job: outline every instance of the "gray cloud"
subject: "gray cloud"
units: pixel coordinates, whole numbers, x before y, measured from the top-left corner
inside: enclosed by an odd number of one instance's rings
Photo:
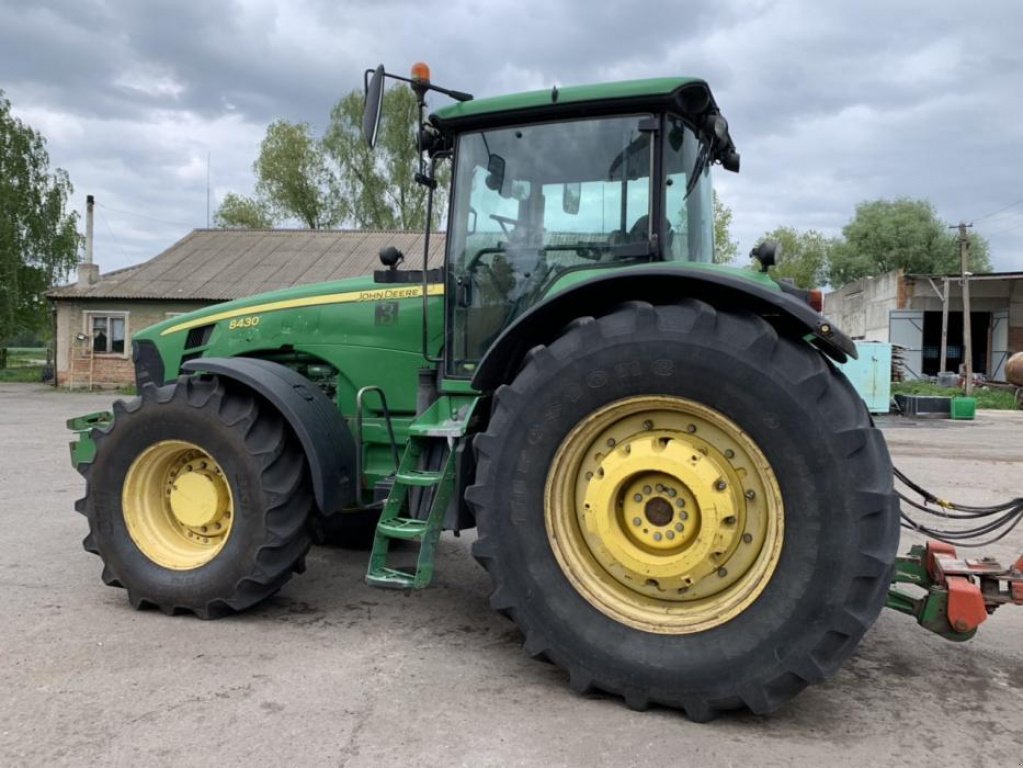
[[[360,83],[363,68],[382,62],[398,72],[420,59],[429,62],[438,82],[483,95],[548,86],[670,74],[694,74],[710,81],[743,154],[742,174],[717,173],[722,196],[734,211],[733,231],[747,250],[761,233],[781,224],[838,232],[860,200],[904,195],[929,198],[948,221],[977,218],[977,231],[989,237],[997,269],[1023,269],[1023,205],[980,219],[1023,197],[1023,57],[1018,44],[1023,6],[1004,0],[964,7],[950,1],[823,4],[802,0],[597,4],[571,0],[555,3],[468,0],[358,3],[329,0],[225,0],[218,2],[103,0],[0,0],[0,82],[16,112],[47,135],[53,163],[69,170],[81,203],[90,191],[101,203],[96,256],[106,270],[149,258],[205,219],[206,156],[211,154],[214,197],[252,188],[251,163],[267,123],[280,116],[324,127],[333,102]]]

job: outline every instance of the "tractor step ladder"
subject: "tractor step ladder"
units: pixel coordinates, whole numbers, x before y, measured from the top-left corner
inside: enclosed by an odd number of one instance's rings
[[[422,589],[429,585],[433,577],[435,548],[441,532],[445,513],[454,487],[454,453],[448,440],[434,436],[419,435],[412,433],[398,468],[393,486],[384,505],[377,527],[365,581],[371,586],[396,589]],[[389,567],[387,563],[390,545],[393,540],[415,541],[419,543],[419,552],[414,572]],[[410,494],[413,489],[422,489],[423,493],[433,490],[426,519],[413,518]],[[432,445],[443,445],[445,450],[442,466],[436,471],[416,468]]]

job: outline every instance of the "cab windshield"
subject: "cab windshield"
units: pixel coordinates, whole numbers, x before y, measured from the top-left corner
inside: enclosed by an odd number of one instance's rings
[[[667,122],[663,232],[652,220],[651,182],[657,133],[648,129],[654,122],[650,116],[640,115],[523,126],[464,134],[458,140],[451,215],[448,228],[447,263],[449,371],[455,375],[469,373],[503,329],[544,296],[555,281],[568,271],[644,263],[653,259],[710,260],[712,229],[709,177],[701,164],[700,145],[690,128],[671,118]],[[664,247],[654,247],[662,236]]]

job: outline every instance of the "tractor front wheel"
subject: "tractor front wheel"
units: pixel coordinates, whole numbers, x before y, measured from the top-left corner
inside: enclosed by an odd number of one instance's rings
[[[310,542],[307,524],[313,503],[304,453],[279,413],[248,390],[229,388],[218,379],[183,378],[162,388],[147,387],[140,398],[114,404],[115,419],[108,431],[93,430],[96,452],[93,462],[78,467],[87,480],[86,496],[75,506],[88,517],[90,530],[83,546],[103,559],[103,579],[108,585],[126,588],[133,607],[155,606],[167,613],[192,612],[203,618],[213,618],[249,607],[279,589],[295,570],[301,570]]]
[[[851,653],[884,604],[898,541],[898,522],[885,443],[849,382],[806,342],[782,337],[761,317],[691,300],[667,307],[633,303],[605,317],[579,319],[551,346],[535,348],[513,382],[497,391],[488,431],[477,439],[479,470],[468,497],[476,509],[480,537],[473,550],[493,579],[492,605],[510,616],[524,632],[527,651],[564,667],[577,690],[598,689],[620,695],[635,709],[654,703],[683,708],[692,719],[705,720],[721,710],[745,706],[757,713],[771,712],[808,684],[830,676]]]

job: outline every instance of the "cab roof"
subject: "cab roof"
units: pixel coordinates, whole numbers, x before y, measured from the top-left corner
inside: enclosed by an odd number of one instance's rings
[[[654,111],[677,110],[693,117],[718,110],[707,84],[702,79],[685,77],[668,77],[633,80],[532,91],[460,102],[441,108],[431,115],[431,122],[446,131],[457,132],[493,125],[544,119],[582,117],[631,111]]]

